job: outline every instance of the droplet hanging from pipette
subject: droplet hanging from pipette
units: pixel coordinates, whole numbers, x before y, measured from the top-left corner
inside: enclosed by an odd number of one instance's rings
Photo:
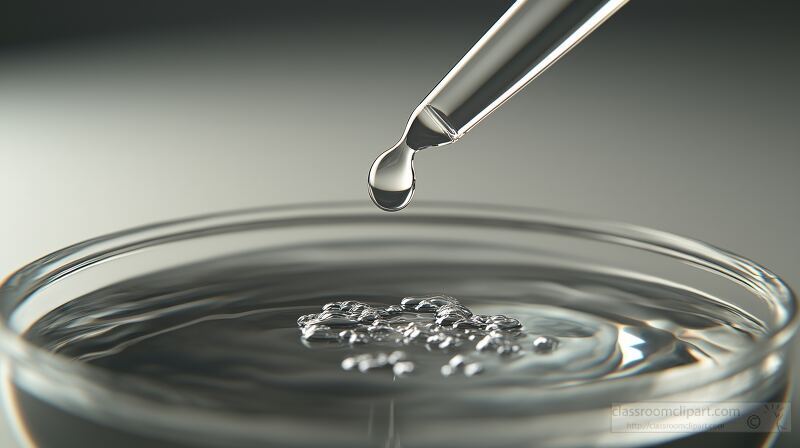
[[[375,204],[382,209],[388,211],[398,211],[405,207],[411,200],[414,191],[415,181],[413,167],[413,159],[415,151],[401,141],[397,145],[378,156],[371,166],[368,180],[370,196]]]

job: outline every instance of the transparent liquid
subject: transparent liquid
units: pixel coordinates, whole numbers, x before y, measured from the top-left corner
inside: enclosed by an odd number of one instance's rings
[[[537,434],[524,433],[529,421],[554,410],[538,405],[542,391],[566,388],[697,365],[713,370],[730,355],[747,349],[765,333],[760,325],[734,309],[684,291],[632,279],[588,272],[517,265],[443,264],[343,265],[320,270],[302,264],[260,267],[257,254],[168,271],[120,283],[79,298],[42,317],[26,332],[26,338],[52,351],[136,379],[133,384],[121,382],[119,387],[153,400],[228,413],[276,417],[293,420],[313,429],[314,446],[529,446]],[[398,347],[396,341],[352,344],[340,340],[308,341],[298,327],[298,317],[319,312],[324,304],[339,300],[357,300],[379,306],[398,304],[404,295],[436,294],[451,294],[475,314],[504,315],[518,320],[524,333],[517,341],[522,350],[509,356],[475,350],[475,340],[457,346],[431,349],[427,344],[403,344],[402,351],[414,364],[413,372],[398,375],[390,369],[373,369],[366,373],[341,368],[343,359],[361,354],[390,353]],[[142,444],[141,435],[114,432],[113,420],[100,432],[86,421],[49,407],[21,390],[16,392],[16,407],[39,446],[76,446],[110,431],[109,440],[121,446]],[[458,353],[484,366],[480,375],[442,375],[442,368]],[[465,422],[499,425],[507,430],[484,432],[484,439],[445,430]],[[561,413],[609,406],[613,397],[599,397],[570,404]],[[535,341],[543,337],[558,341],[552,350],[537,351]],[[346,444],[326,435],[326,428],[333,428],[351,438]],[[713,434],[744,441],[741,434]]]
[[[394,147],[380,154],[373,163],[369,172],[368,182],[370,197],[377,206],[386,211],[399,211],[409,204],[413,196],[415,185],[415,178],[413,166],[415,151],[402,141]]]

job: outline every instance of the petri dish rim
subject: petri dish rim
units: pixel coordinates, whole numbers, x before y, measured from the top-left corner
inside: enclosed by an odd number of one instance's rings
[[[407,223],[423,223],[435,225],[463,225],[529,232],[544,232],[615,244],[667,256],[717,273],[739,284],[769,305],[774,321],[765,337],[756,343],[751,351],[727,365],[725,370],[730,373],[748,368],[771,353],[783,349],[796,333],[798,322],[796,299],[790,288],[777,276],[753,261],[697,240],[630,224],[596,220],[578,215],[539,209],[457,202],[420,202],[399,214],[387,214],[366,203],[352,202],[295,204],[222,212],[142,226],[86,240],[47,255],[23,267],[8,277],[0,286],[0,311],[4,314],[0,324],[0,349],[13,366],[21,366],[23,371],[51,375],[55,371],[67,382],[73,382],[82,393],[103,395],[114,400],[116,409],[129,417],[134,414],[164,422],[199,418],[210,422],[231,421],[231,415],[220,421],[219,415],[192,409],[177,409],[125,394],[119,395],[108,389],[108,384],[125,380],[105,371],[44,350],[28,342],[8,325],[8,318],[16,307],[37,292],[88,268],[140,250],[176,241],[190,240],[210,235],[309,224],[388,222],[400,225]],[[262,430],[288,429],[287,422],[275,422]],[[97,406],[97,400],[83,401],[89,410]],[[82,397],[78,393],[70,402],[80,402]]]

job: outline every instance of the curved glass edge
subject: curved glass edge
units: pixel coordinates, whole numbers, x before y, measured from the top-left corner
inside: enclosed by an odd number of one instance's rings
[[[0,308],[5,312],[38,289],[98,262],[133,250],[173,241],[270,225],[290,225],[299,221],[380,222],[468,223],[477,226],[502,226],[511,230],[549,232],[616,244],[664,255],[716,272],[738,283],[769,303],[779,325],[763,340],[759,342],[749,356],[736,359],[726,367],[726,375],[757,366],[773,352],[784,348],[792,338],[798,327],[795,297],[790,289],[779,277],[752,261],[697,240],[639,226],[609,221],[600,221],[577,215],[538,209],[470,203],[440,202],[420,202],[401,214],[388,214],[362,202],[312,203],[229,211],[147,225],[98,237],[75,244],[45,256],[25,266],[7,278],[0,287]],[[153,404],[113,390],[113,385],[120,380],[110,373],[43,350],[27,342],[0,321],[0,350],[14,362],[21,371],[42,373],[45,377],[61,377],[61,392],[65,393],[66,403],[107,412],[102,403],[113,403],[120,409],[124,409],[126,418],[135,414],[150,420],[155,413],[166,421],[192,419],[219,421],[221,415],[203,411],[176,409],[172,406],[159,406],[157,413],[153,411]],[[62,385],[69,383],[75,392],[65,392]],[[129,413],[137,407],[141,412]],[[87,401],[87,394],[96,397]]]

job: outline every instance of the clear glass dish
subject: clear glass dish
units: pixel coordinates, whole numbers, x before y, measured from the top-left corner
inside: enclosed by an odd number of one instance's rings
[[[796,302],[790,290],[779,278],[755,263],[696,240],[631,225],[597,221],[548,211],[453,203],[420,203],[399,214],[386,214],[363,202],[289,206],[215,214],[137,228],[82,242],[39,259],[10,276],[0,288],[3,397],[21,443],[30,446],[215,446],[488,446],[630,446],[671,442],[687,434],[613,431],[610,422],[613,402],[750,402],[781,401],[788,387],[787,345],[797,329]],[[320,269],[367,265],[364,282],[319,281],[320,300],[331,295],[402,297],[410,292],[442,291],[457,297],[504,295],[523,297],[557,289],[548,272],[574,272],[577,277],[599,279],[590,289],[575,287],[571,301],[590,310],[607,306],[593,296],[604,278],[625,278],[640,296],[655,287],[670,293],[691,312],[694,302],[744,318],[757,330],[745,350],[727,349],[719,357],[664,370],[620,368],[613,374],[571,381],[493,384],[491,374],[476,382],[453,380],[456,387],[425,378],[428,395],[440,393],[438,401],[458,400],[491,387],[502,406],[493,409],[484,398],[466,417],[407,412],[388,399],[381,432],[373,427],[374,411],[370,415],[369,431],[359,431],[312,413],[267,413],[234,411],[169,399],[142,386],[135,376],[75,359],[41,343],[28,334],[44,317],[62,314],[79,298],[100,294],[117,285],[194,266],[226,266],[234,283],[248,263],[277,279],[287,266]],[[524,277],[507,290],[497,291],[493,282],[508,266]],[[614,353],[631,354],[621,331],[612,328]],[[754,443],[763,443],[770,433],[718,435],[740,441],[752,436]],[[153,308],[173,306],[166,295],[149,298]],[[666,328],[664,321],[643,319],[647,326]],[[706,418],[705,424],[721,423],[725,418]],[[214,301],[225,306],[224,294]],[[469,399],[458,404],[470,407]]]

